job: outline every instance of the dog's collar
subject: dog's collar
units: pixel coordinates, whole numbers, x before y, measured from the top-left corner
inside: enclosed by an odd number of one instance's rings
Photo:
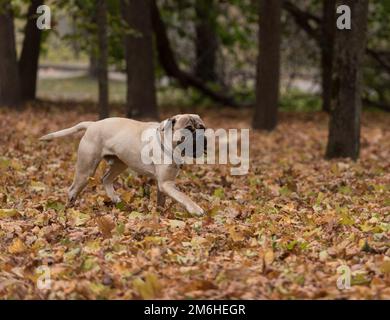
[[[156,136],[158,144],[161,146],[161,150],[167,155],[172,159],[172,163],[178,167],[179,168],[181,168],[183,165],[183,160],[176,155],[175,156],[175,151],[169,145],[162,141],[162,137],[164,134],[163,130],[160,129],[162,128],[157,128],[156,131]]]

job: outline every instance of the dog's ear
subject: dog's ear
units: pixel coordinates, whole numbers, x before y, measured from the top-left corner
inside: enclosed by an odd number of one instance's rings
[[[168,119],[163,121],[160,126],[160,130],[163,131],[167,130],[170,127],[173,131],[174,129],[174,127],[176,123],[176,118],[174,117],[172,117]]]
[[[196,130],[197,129],[206,129],[205,123],[203,121],[199,115],[195,114],[191,116],[194,121]]]
[[[170,120],[172,127],[173,131],[177,120],[175,119],[177,118],[173,117],[168,120],[169,122]]]

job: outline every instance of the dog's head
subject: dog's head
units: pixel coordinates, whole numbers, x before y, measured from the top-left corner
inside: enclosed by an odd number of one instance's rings
[[[179,145],[183,144],[183,146],[188,143],[192,142],[192,157],[195,158],[202,156],[207,148],[207,140],[205,134],[205,130],[206,128],[204,123],[200,116],[196,114],[180,114],[172,117],[162,122],[160,126],[161,131],[172,130],[172,145],[174,148]]]

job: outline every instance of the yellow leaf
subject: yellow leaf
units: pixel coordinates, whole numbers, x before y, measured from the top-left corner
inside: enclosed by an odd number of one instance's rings
[[[229,232],[230,236],[234,242],[236,242],[243,241],[245,238],[244,234],[237,228],[234,226],[233,226],[229,228]]]
[[[15,209],[0,209],[0,218],[7,218],[16,217],[14,216],[18,215],[18,211]]]
[[[8,248],[9,253],[14,254],[22,253],[26,251],[27,249],[27,248],[21,239],[17,238],[15,238],[12,243]]]
[[[270,249],[266,251],[264,257],[264,261],[266,265],[266,266],[270,266],[273,263],[274,259],[274,253],[272,249]]]
[[[33,191],[39,192],[47,190],[46,189],[46,185],[44,183],[40,182],[32,181],[31,184],[30,189]]]
[[[146,216],[145,215],[136,211],[132,211],[128,216],[128,218],[133,219],[142,219]]]
[[[361,224],[360,227],[360,229],[364,232],[371,232],[369,231],[373,230],[374,227],[370,225],[366,222],[365,224]]]
[[[354,224],[354,220],[346,213],[342,213],[341,216],[340,223],[343,225],[348,225],[346,226],[352,225]]]
[[[158,280],[157,276],[149,273],[145,277],[145,281],[140,278],[138,278],[133,281],[133,285],[136,290],[143,299],[153,299],[159,296],[161,292],[162,287]]]
[[[99,267],[97,259],[96,257],[88,256],[84,261],[82,267],[82,269],[86,271],[95,270],[100,270],[100,265]]]
[[[386,261],[385,260],[381,266],[381,272],[385,273],[386,274],[390,274],[390,260]]]
[[[98,297],[103,297],[109,293],[109,289],[107,287],[100,283],[92,283],[89,285],[89,289],[90,289],[92,293]]]
[[[86,214],[74,209],[70,209],[68,214],[73,218],[73,222],[75,226],[80,226],[84,225],[90,220],[90,216],[87,214]]]
[[[94,240],[87,242],[83,248],[86,253],[92,253],[94,254],[99,252],[101,248],[101,245],[99,240]]]
[[[168,239],[169,238],[157,236],[146,236],[143,241],[146,243],[149,243],[157,245],[161,245],[165,243]]]
[[[222,188],[218,188],[214,190],[214,192],[213,196],[220,199],[224,199],[225,197],[224,189]]]
[[[21,164],[18,160],[5,158],[6,157],[0,157],[0,169],[5,169],[12,168],[18,171],[19,171],[22,169],[22,165]]]

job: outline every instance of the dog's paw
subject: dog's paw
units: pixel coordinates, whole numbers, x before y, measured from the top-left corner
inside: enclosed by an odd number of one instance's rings
[[[115,196],[111,198],[112,203],[117,204],[118,204],[123,201],[122,200],[120,197],[120,196]]]
[[[194,205],[192,206],[188,208],[187,207],[187,211],[191,214],[199,217],[204,215],[205,212],[204,211],[202,208],[196,205]]]
[[[65,209],[73,208],[75,205],[75,199],[73,198],[69,198],[66,203],[65,205]]]

